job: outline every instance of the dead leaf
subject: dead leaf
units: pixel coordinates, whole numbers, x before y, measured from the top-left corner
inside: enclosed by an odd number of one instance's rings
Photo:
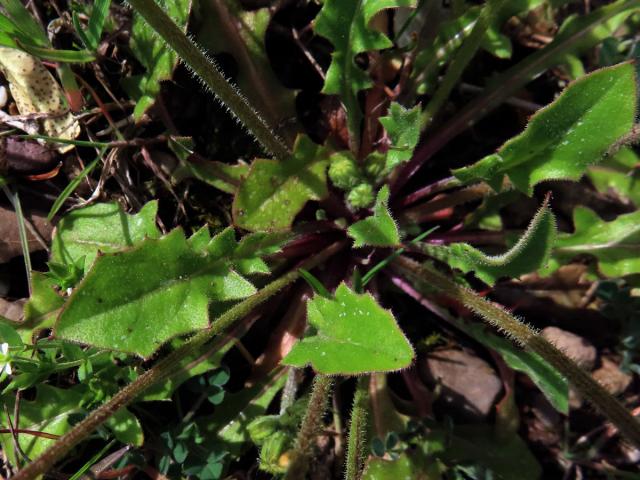
[[[80,125],[69,111],[62,89],[52,75],[44,66],[40,60],[20,50],[4,47],[0,47],[0,70],[7,79],[12,96],[21,115],[38,114],[46,113],[50,117],[42,120],[42,127],[45,135],[66,139],[75,139],[80,133]],[[73,145],[65,145],[58,148],[59,153],[63,153],[72,149]]]
[[[20,242],[18,226],[17,220],[15,212],[11,209],[0,207],[0,263],[4,263],[15,257],[23,254]],[[53,227],[46,219],[46,215],[35,213],[30,214],[28,210],[25,210],[25,214],[32,223],[35,228],[47,243],[49,244]],[[37,239],[27,230],[28,245],[31,252],[41,250],[44,248]]]

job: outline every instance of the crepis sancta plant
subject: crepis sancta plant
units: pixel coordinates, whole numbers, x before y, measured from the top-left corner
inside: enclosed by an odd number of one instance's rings
[[[558,412],[568,413],[568,383],[630,442],[640,447],[640,424],[624,406],[578,365],[522,319],[477,292],[536,271],[546,277],[580,254],[592,254],[601,273],[615,277],[640,273],[640,262],[622,240],[637,239],[637,211],[605,223],[587,208],[575,210],[575,233],[558,233],[553,197],[544,191],[550,180],[576,181],[630,148],[636,140],[637,84],[636,64],[625,60],[576,76],[556,98],[529,118],[526,127],[488,156],[467,159],[465,166],[437,166],[448,173],[424,182],[426,164],[467,129],[539,75],[588,51],[640,10],[638,0],[618,0],[580,16],[568,17],[552,41],[491,79],[475,99],[453,112],[444,109],[463,73],[480,49],[502,59],[511,56],[511,42],[500,30],[507,19],[527,12],[544,2],[489,0],[443,26],[425,43],[425,36],[411,34],[434,2],[409,0],[324,0],[313,22],[314,33],[332,44],[331,60],[324,75],[322,93],[337,97],[344,120],[342,132],[321,145],[303,133],[276,135],[258,91],[244,92],[227,80],[215,62],[185,33],[173,10],[153,0],[128,0],[136,20],[165,44],[230,112],[266,153],[248,165],[221,166],[211,183],[232,196],[232,224],[212,235],[208,225],[189,233],[179,226],[165,233],[157,225],[158,202],[147,202],[136,214],[128,214],[116,203],[98,203],[68,212],[58,222],[46,273],[32,273],[32,292],[21,325],[0,324],[13,376],[4,393],[37,385],[38,395],[60,396],[60,402],[81,402],[82,394],[42,385],[43,371],[29,372],[27,357],[35,331],[49,328],[82,377],[100,365],[123,386],[113,385],[78,424],[65,424],[58,439],[24,446],[31,460],[11,478],[18,480],[39,478],[97,430],[107,426],[121,442],[140,445],[144,439],[137,418],[126,407],[136,401],[167,399],[187,379],[216,368],[231,345],[226,339],[245,333],[262,307],[285,291],[294,299],[289,314],[306,317],[307,330],[269,369],[257,400],[243,403],[255,409],[245,432],[220,429],[219,440],[252,441],[260,447],[260,469],[288,479],[306,478],[335,383],[357,376],[344,457],[346,479],[392,478],[371,473],[380,466],[366,462],[370,450],[369,395],[388,373],[409,369],[417,357],[407,322],[399,322],[380,292],[388,290],[413,299],[497,354],[508,366],[529,376]],[[473,234],[455,236],[470,225],[498,220],[498,211],[519,195],[539,200],[538,210],[518,236],[503,235],[499,249],[480,249]],[[186,422],[181,433],[167,436],[167,465],[186,460],[190,443],[199,444],[196,429]],[[172,135],[167,142],[191,176],[203,176],[183,139]],[[454,208],[477,201],[477,218],[455,226],[450,222]],[[120,369],[109,360],[114,353],[121,359],[142,358],[145,368]],[[305,366],[314,373],[309,395],[297,396]],[[9,461],[19,466],[19,450],[4,436],[1,443]],[[224,453],[211,457],[199,472],[223,470]],[[466,310],[492,327],[488,330],[449,313]],[[406,22],[384,29],[379,20],[392,12]],[[282,391],[280,414],[267,416],[267,405]],[[385,80],[382,69],[404,61],[395,78]],[[398,465],[415,474],[416,468],[401,451]],[[206,386],[210,399],[221,393],[221,381]],[[293,283],[308,285],[309,294],[294,294]],[[466,20],[462,35],[451,35],[450,28]],[[387,438],[386,453],[393,459],[396,442]],[[140,98],[152,104],[152,85]],[[250,409],[234,412],[244,419]]]

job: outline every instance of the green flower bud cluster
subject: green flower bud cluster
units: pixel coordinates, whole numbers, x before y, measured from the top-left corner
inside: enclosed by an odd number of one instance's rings
[[[382,179],[386,171],[386,156],[378,152],[371,153],[365,160],[362,166],[357,163],[350,152],[339,152],[332,155],[328,175],[334,185],[338,188],[346,192],[346,199],[350,207],[356,209],[369,207],[375,202],[375,187]]]
[[[377,182],[381,181],[386,173],[386,165],[387,161],[386,159],[386,155],[379,152],[373,152],[367,156],[364,163],[364,167],[366,175]]]
[[[362,176],[357,164],[349,152],[339,152],[331,156],[331,163],[329,169],[329,176],[333,184],[337,187],[343,190],[348,191],[357,185],[362,181]]]
[[[303,397],[290,406],[283,415],[264,415],[253,420],[247,427],[247,432],[254,443],[260,447],[260,469],[272,474],[280,474],[285,473],[291,460],[291,455],[300,422],[304,413],[308,398]]]
[[[246,428],[253,442],[260,447],[260,469],[273,474],[281,474],[286,472],[289,462],[290,457],[289,452],[293,447],[295,436],[295,431],[291,431],[283,422],[284,418],[279,415],[268,415],[259,417],[251,422]]]
[[[361,183],[352,189],[347,195],[347,200],[350,205],[354,208],[366,208],[373,204],[375,197],[374,191],[372,185],[368,183]]]

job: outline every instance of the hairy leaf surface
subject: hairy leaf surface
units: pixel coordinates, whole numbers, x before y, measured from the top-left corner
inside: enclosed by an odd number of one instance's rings
[[[234,199],[233,208],[234,221],[237,226],[252,231],[265,231],[286,230],[290,227],[295,217],[309,200],[320,200],[327,195],[326,169],[328,165],[328,158],[324,148],[312,142],[308,137],[300,136],[296,142],[293,156],[284,161],[261,159],[254,161],[248,175],[241,184]]]
[[[146,70],[144,74],[128,77],[123,82],[123,86],[136,101],[134,116],[138,120],[142,115],[153,103],[160,90],[160,81],[169,79],[179,59],[173,50],[167,47],[166,42],[159,36],[155,32],[138,13],[134,11],[130,46],[135,56]],[[191,5],[190,0],[156,0],[163,9],[180,28],[186,28]]]
[[[593,211],[584,207],[577,207],[574,211],[574,219],[575,231],[571,234],[563,234],[559,236],[553,254],[554,261],[549,270],[555,270],[560,264],[565,263],[580,254],[588,254],[597,258],[600,271],[608,276],[615,277],[640,273],[640,256],[638,252],[640,248],[640,211],[622,215],[611,221],[607,222],[603,220]]]
[[[256,292],[254,286],[229,267],[228,263],[217,255],[204,255],[191,248],[180,228],[159,239],[147,239],[138,246],[126,251],[100,256],[89,273],[70,297],[55,326],[56,337],[101,348],[134,353],[147,358],[170,338],[209,326],[208,307],[212,301],[226,301],[244,298]]]
[[[389,189],[385,185],[378,194],[373,210],[373,215],[355,223],[348,228],[348,235],[355,239],[354,247],[374,246],[387,247],[398,246],[400,243],[400,236],[397,225],[389,212],[387,205],[389,197]]]
[[[399,104],[395,102],[390,105],[388,116],[379,118],[380,122],[385,128],[391,140],[392,145],[390,149],[387,153],[385,171],[389,172],[398,165],[411,159],[413,151],[417,144],[420,136],[421,120],[421,109],[419,105],[411,109],[406,109]]]
[[[370,294],[356,294],[342,282],[337,288],[333,299],[316,296],[307,303],[308,321],[313,331],[297,343],[283,361],[285,365],[303,367],[310,364],[318,373],[350,375],[381,371],[392,371],[408,367],[412,362],[414,355],[412,347],[398,326],[392,314],[378,305]]]
[[[376,14],[384,9],[399,7],[415,7],[415,0],[326,0],[315,21],[315,32],[328,39],[334,46],[331,63],[327,72],[323,93],[339,95],[347,111],[347,118],[350,134],[354,140],[359,138],[360,124],[362,117],[357,97],[358,91],[370,87],[372,83],[367,73],[355,64],[355,56],[364,52],[392,47],[392,42],[383,33],[369,28],[369,23]]]
[[[635,68],[631,63],[625,63],[596,71],[572,83],[553,103],[536,113],[523,133],[505,143],[496,153],[488,156],[471,166],[455,170],[454,174],[463,182],[485,181],[497,191],[501,189],[505,175],[517,189],[531,195],[535,185],[541,181],[553,179],[566,179],[577,180],[584,174],[588,166],[599,162],[611,146],[632,128],[637,106]]]
[[[144,206],[139,213],[132,215],[126,214],[118,203],[102,203],[71,211],[58,223],[55,236],[52,242],[51,261],[68,265],[77,263],[81,258],[85,256],[84,264],[85,272],[89,270],[98,252],[107,253],[114,252],[134,245],[142,241],[146,238],[158,238],[160,234],[155,222],[158,205],[157,201],[151,201]]]
[[[447,247],[437,246],[426,246],[427,252],[444,259],[452,267],[457,268],[465,272],[472,272],[487,284],[492,285],[501,277],[508,277],[515,278],[526,273],[532,272],[546,265],[549,259],[556,236],[556,226],[553,214],[546,203],[534,217],[524,234],[512,248],[501,255],[491,256],[466,243],[456,243]]]

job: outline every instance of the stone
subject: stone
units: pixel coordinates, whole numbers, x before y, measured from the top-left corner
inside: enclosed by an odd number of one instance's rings
[[[460,350],[451,349],[434,352],[422,360],[419,367],[421,377],[426,384],[436,390],[440,389],[440,394],[434,403],[434,408],[453,417],[465,421],[483,421],[492,413],[495,403],[499,400],[503,387],[502,382],[494,370],[487,362],[476,356]]]
[[[542,336],[573,360],[583,369],[590,371],[594,368],[597,357],[597,352],[595,347],[584,338],[572,333],[556,327],[546,327],[541,331]]]
[[[592,373],[593,378],[601,384],[611,394],[615,396],[622,394],[629,386],[632,381],[632,375],[622,372],[615,362],[603,357],[602,360],[602,365]]]

